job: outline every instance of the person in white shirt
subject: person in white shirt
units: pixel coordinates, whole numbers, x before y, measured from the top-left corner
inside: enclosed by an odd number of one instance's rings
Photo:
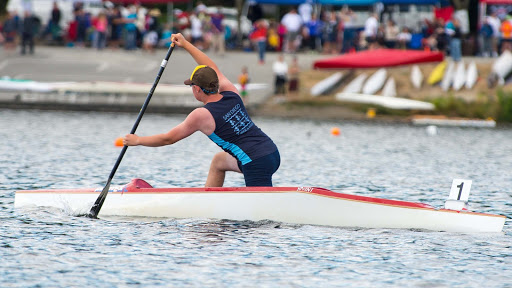
[[[373,13],[365,22],[364,32],[365,38],[366,41],[369,47],[369,49],[374,49],[377,43],[377,34],[379,26],[379,21],[378,23],[377,17],[378,17],[376,13]]]
[[[493,31],[492,42],[492,57],[497,57],[498,53],[498,41],[501,34],[500,28],[501,26],[501,22],[496,13],[494,13],[488,17],[488,22],[490,26],[491,26]]]
[[[203,23],[195,13],[194,13],[190,16],[191,30],[191,43],[201,49],[203,48]]]
[[[288,66],[286,62],[284,61],[284,57],[281,53],[278,57],[277,61],[274,62],[272,67],[275,78],[275,90],[274,94],[277,95],[284,95],[286,91],[285,90],[285,85],[287,81]]]
[[[407,27],[403,27],[401,32],[398,34],[397,39],[399,44],[399,48],[402,49],[407,49],[407,48],[409,45],[412,38],[412,36]]]
[[[397,41],[398,35],[400,31],[399,27],[395,24],[393,20],[389,19],[385,27],[385,40],[387,48],[396,48]]]
[[[311,4],[312,0],[305,0],[307,1],[299,5],[298,10],[298,12],[302,18],[303,24],[307,25],[311,20],[311,16],[313,12],[313,8]]]
[[[285,26],[286,30],[285,46],[285,52],[295,52],[296,50],[295,41],[299,33],[302,26],[302,16],[298,15],[296,9],[292,8],[289,12],[284,15],[280,23]]]

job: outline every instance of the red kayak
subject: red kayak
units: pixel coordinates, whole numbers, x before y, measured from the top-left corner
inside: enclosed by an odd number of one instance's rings
[[[431,62],[442,62],[444,58],[443,52],[431,52],[419,50],[382,49],[377,49],[375,50],[368,50],[355,53],[351,53],[316,61],[314,63],[314,69],[357,68],[373,68],[388,67]]]

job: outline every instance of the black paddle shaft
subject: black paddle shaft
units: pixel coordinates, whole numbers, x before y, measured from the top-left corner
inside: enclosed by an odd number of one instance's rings
[[[96,218],[99,213],[102,206],[107,196],[110,185],[113,178],[127,150],[128,146],[123,146],[122,150],[109,176],[106,186],[105,186],[87,215],[88,217],[92,218]],[[169,59],[174,49],[174,44],[172,44],[168,50],[165,58],[162,62],[158,73],[151,89],[139,113],[136,121],[131,130],[130,134],[134,134],[136,131],[145,111],[147,108],[151,99],[155,89],[161,77]]]

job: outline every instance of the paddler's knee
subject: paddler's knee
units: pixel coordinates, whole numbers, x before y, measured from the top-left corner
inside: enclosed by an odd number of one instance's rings
[[[211,162],[211,168],[214,168],[218,170],[227,170],[225,169],[226,165],[226,156],[228,156],[230,155],[225,152],[219,152],[215,154]]]
[[[219,152],[215,154],[211,162],[210,169],[214,169],[222,171],[238,171],[237,162],[235,158],[226,152],[222,151],[224,152]]]

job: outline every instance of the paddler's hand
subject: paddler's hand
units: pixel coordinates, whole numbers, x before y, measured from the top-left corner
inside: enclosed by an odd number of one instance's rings
[[[189,43],[181,33],[171,34],[171,42],[180,47],[184,47],[185,45]]]
[[[123,144],[126,146],[135,146],[139,145],[139,141],[140,137],[134,134],[127,134],[123,139]]]

